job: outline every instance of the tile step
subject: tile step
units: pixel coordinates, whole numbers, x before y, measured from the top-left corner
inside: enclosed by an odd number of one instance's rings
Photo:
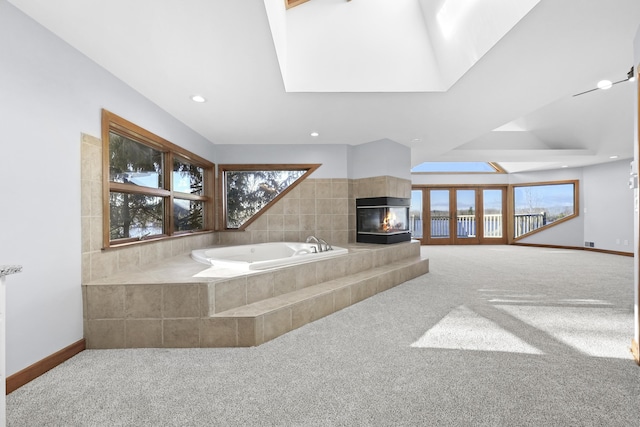
[[[428,272],[430,260],[418,257],[396,261],[383,266],[325,282],[211,315],[208,322],[211,331],[202,331],[207,338],[200,345],[213,347],[226,346],[256,346],[356,303]]]

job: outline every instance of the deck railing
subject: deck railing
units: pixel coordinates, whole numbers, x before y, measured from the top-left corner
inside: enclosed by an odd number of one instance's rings
[[[483,225],[483,231],[484,237],[489,238],[499,238],[503,237],[503,218],[502,214],[485,214],[483,217],[484,222]]]
[[[409,229],[412,237],[415,238],[422,238],[423,236],[423,222],[421,217],[415,215],[411,215],[410,218]]]
[[[472,215],[457,215],[457,222],[456,227],[457,233],[457,237],[476,237],[476,219],[475,215],[471,214]]]
[[[493,238],[498,238],[502,237],[503,221],[501,214],[488,214],[483,216],[484,237]],[[450,222],[451,218],[448,216],[431,216],[430,227],[430,237],[437,238],[446,238],[450,237]],[[476,237],[476,220],[475,215],[458,215],[456,219],[456,232],[458,237]],[[410,229],[411,233],[414,238],[423,238],[423,219],[417,216],[410,216]]]
[[[545,212],[540,213],[514,214],[514,236],[518,237],[530,232],[547,224],[547,217]],[[488,238],[501,238],[503,227],[503,216],[500,214],[485,214],[483,217],[483,237]],[[476,224],[475,215],[457,215],[456,233],[458,237],[474,237],[476,234]],[[450,237],[450,216],[431,216],[431,237],[436,238],[446,238]],[[413,215],[410,218],[410,231],[413,238],[423,238],[423,221],[421,217]]]
[[[432,216],[430,224],[431,226],[431,237],[439,238],[446,237],[450,237],[450,229],[449,224],[450,218],[447,216]]]
[[[514,237],[518,237],[534,230],[543,226],[547,224],[546,211],[541,213],[515,214],[514,217]]]

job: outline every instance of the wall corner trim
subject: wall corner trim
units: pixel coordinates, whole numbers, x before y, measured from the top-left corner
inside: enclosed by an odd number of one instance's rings
[[[84,338],[62,349],[39,361],[6,378],[6,394],[10,393],[64,362],[79,353],[86,349],[86,341]]]

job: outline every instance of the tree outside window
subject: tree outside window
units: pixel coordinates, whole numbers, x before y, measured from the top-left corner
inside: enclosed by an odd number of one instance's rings
[[[321,165],[264,165],[219,165],[220,180],[222,184],[223,204],[223,225],[225,229],[242,229],[251,223],[266,208],[278,200]]]
[[[109,201],[108,208],[109,212],[104,214],[104,237],[105,247],[128,244],[143,240],[174,236],[182,233],[213,230],[213,220],[213,164],[103,109],[103,167],[105,171],[104,198]]]

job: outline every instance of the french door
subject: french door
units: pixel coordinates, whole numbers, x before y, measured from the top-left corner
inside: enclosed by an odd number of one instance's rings
[[[411,229],[413,238],[419,239],[423,244],[506,244],[506,225],[505,216],[506,187],[437,187],[417,187],[412,190],[411,219]]]

